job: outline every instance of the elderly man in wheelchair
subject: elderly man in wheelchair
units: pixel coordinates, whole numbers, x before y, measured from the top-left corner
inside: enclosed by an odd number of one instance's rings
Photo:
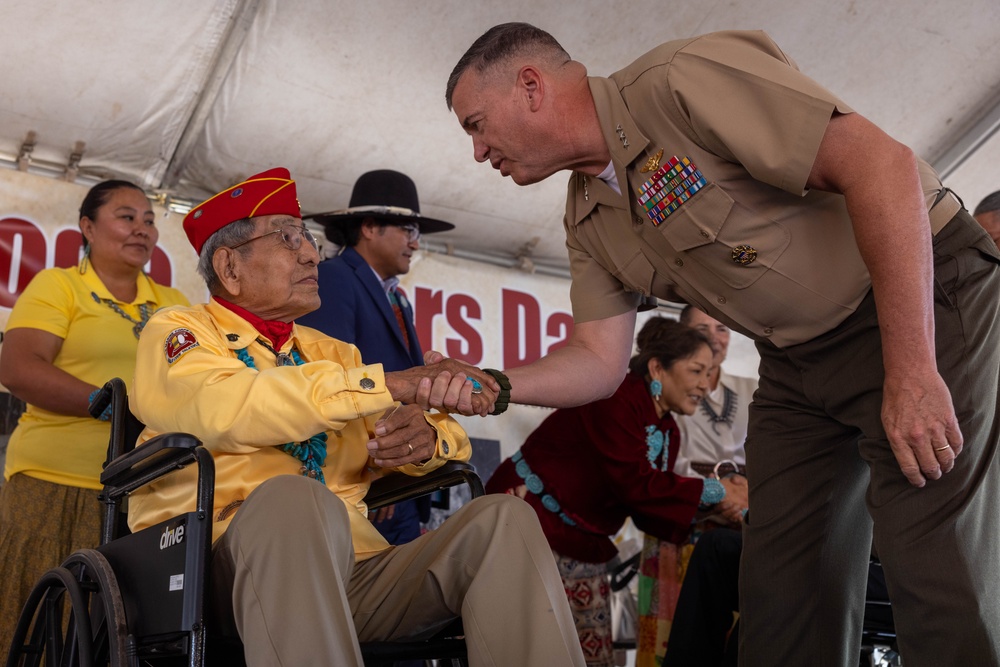
[[[130,407],[146,427],[136,446],[163,432],[186,432],[199,437],[215,462],[215,484],[208,598],[222,625],[238,631],[248,665],[363,665],[359,642],[424,639],[461,617],[470,665],[583,665],[583,659],[560,579],[533,510],[517,498],[501,495],[480,497],[465,505],[441,527],[406,545],[390,547],[367,519],[364,498],[377,467],[420,477],[451,460],[468,460],[471,444],[461,427],[444,413],[426,413],[422,407],[449,405],[468,414],[488,414],[500,386],[488,374],[453,361],[397,373],[383,373],[381,365],[363,365],[356,348],[294,323],[295,318],[317,308],[317,248],[311,233],[302,226],[294,183],[285,169],[271,169],[215,195],[185,216],[184,229],[199,255],[199,269],[212,296],[208,305],[161,310],[149,320],[140,341]],[[191,465],[136,489],[129,498],[129,527],[136,532],[195,509],[199,472]],[[159,549],[169,549],[184,537],[165,533]]]

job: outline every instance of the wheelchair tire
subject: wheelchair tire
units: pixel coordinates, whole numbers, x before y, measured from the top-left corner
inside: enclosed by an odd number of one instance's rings
[[[106,558],[98,551],[91,549],[85,549],[72,553],[62,566],[71,572],[89,595],[89,623],[91,630],[91,642],[94,665],[108,665],[112,667],[129,667],[125,640],[128,634],[125,611],[116,577]]]
[[[30,593],[15,629],[7,660],[6,667],[36,667],[41,664],[50,665],[93,665],[92,647],[90,641],[91,632],[86,597],[74,574],[64,567],[58,567],[45,572]],[[70,606],[70,615],[64,631],[63,621],[64,597],[69,592]],[[25,644],[30,629],[31,641]]]
[[[116,578],[104,556],[95,550],[82,550],[72,553],[61,566],[46,572],[32,590],[16,626],[6,665],[10,667],[35,667],[52,665],[128,667],[126,644],[127,629],[124,608]],[[64,596],[68,593],[70,617],[63,623]],[[25,645],[30,630],[31,641]]]

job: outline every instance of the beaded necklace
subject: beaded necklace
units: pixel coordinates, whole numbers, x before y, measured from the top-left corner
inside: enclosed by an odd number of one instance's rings
[[[321,432],[302,442],[297,443],[291,442],[279,446],[287,453],[301,461],[303,465],[300,469],[300,474],[326,484],[322,469],[327,453],[327,436],[325,432]],[[296,349],[292,348],[290,356],[283,353],[276,353],[276,361],[278,366],[294,365],[298,366],[304,363]],[[256,369],[255,361],[246,348],[236,350],[237,356],[248,368]],[[264,341],[257,339],[258,342],[274,352]]]
[[[133,324],[132,331],[136,339],[138,339],[142,330],[146,325],[152,313],[148,304],[144,303],[138,305],[140,316],[140,320],[136,320],[123,310],[111,299],[101,299],[95,292],[91,292],[92,299],[99,304],[103,303],[116,313]]]
[[[709,404],[707,397],[703,398],[700,403],[701,410],[709,420],[716,435],[720,435],[718,428],[718,424],[725,424],[731,427],[738,408],[738,398],[735,392],[727,387],[723,386],[724,392],[724,397],[721,415],[716,413]]]

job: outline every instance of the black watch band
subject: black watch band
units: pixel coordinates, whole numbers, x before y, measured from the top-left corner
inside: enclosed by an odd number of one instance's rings
[[[498,415],[506,411],[509,404],[511,385],[508,377],[502,372],[496,369],[483,368],[482,371],[489,374],[497,381],[501,388],[498,396],[494,404],[494,410],[489,414]]]

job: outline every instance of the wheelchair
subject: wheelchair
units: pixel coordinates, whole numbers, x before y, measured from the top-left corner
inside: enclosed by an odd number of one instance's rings
[[[869,564],[869,573],[862,631],[862,651],[860,667],[900,667],[903,663],[899,654],[892,611],[881,563],[874,555]]]
[[[144,426],[129,412],[125,384],[117,377],[106,384],[90,406],[92,415],[100,415],[110,403],[112,411],[108,459],[101,476],[103,513],[100,546],[74,552],[61,565],[46,572],[32,590],[18,622],[6,664],[10,667],[109,665],[113,667],[138,667],[142,665],[245,665],[240,639],[215,632],[205,597],[211,548],[215,461],[194,435],[179,433],[160,434],[137,449],[133,447]],[[196,509],[133,534],[127,530],[125,506],[129,492],[191,463],[199,467]],[[425,476],[389,475],[374,481],[365,499],[370,510],[467,483],[474,498],[484,494],[482,483],[471,464],[452,461]],[[460,618],[436,636],[424,641],[361,643],[365,667],[387,666],[402,660],[437,660],[437,664],[468,665]]]

